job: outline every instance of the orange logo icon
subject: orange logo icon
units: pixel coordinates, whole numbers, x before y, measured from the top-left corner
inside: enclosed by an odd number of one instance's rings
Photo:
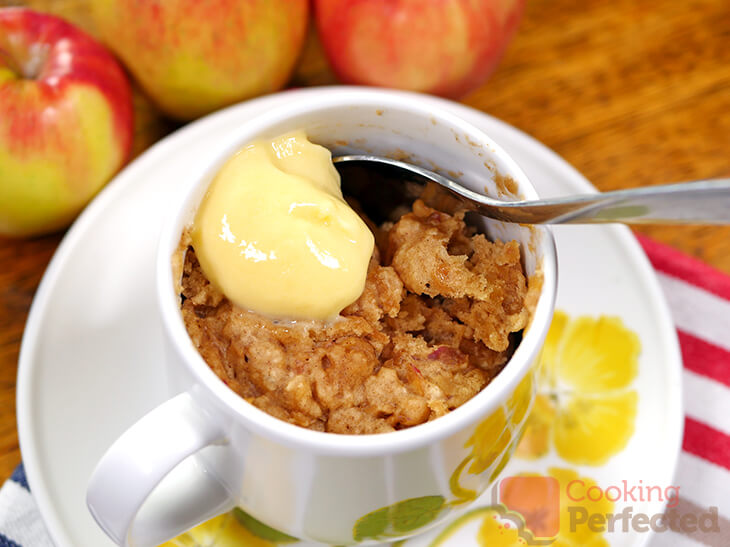
[[[499,501],[508,511],[519,514],[524,521],[524,531],[532,537],[525,537],[527,544],[538,545],[550,544],[559,533],[560,525],[560,483],[556,478],[549,476],[510,476],[501,480],[499,484]]]

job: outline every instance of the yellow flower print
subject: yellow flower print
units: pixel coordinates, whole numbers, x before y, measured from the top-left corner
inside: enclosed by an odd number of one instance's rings
[[[199,547],[203,546],[228,547],[274,547],[300,541],[295,538],[273,529],[258,521],[240,509],[236,508],[232,511],[209,520],[200,525],[158,547]]]
[[[492,414],[479,424],[465,444],[465,448],[471,447],[470,453],[464,458],[451,475],[449,483],[451,492],[457,498],[449,503],[456,505],[474,500],[478,494],[475,490],[465,488],[460,481],[462,472],[466,469],[469,474],[478,475],[494,465],[498,459],[505,451],[514,437],[503,407],[498,407]]]
[[[536,388],[537,378],[534,370],[530,370],[524,377],[506,403],[507,412],[510,417],[510,421],[515,428],[520,425],[528,412]]]
[[[559,412],[554,425],[553,438],[558,454],[567,461],[577,464],[600,465],[624,448],[633,434],[638,396],[636,392],[632,390],[621,393],[592,396],[573,396]]]
[[[500,407],[488,417],[488,418],[479,424],[472,435],[466,443],[465,447],[472,447],[472,451],[470,456],[471,462],[468,472],[472,474],[477,474],[486,470],[496,459],[508,445],[511,437],[506,416],[503,409]]]
[[[537,396],[522,439],[519,444],[516,451],[516,456],[526,459],[537,459],[547,454],[550,449],[550,437],[552,430],[552,425],[555,418],[555,407],[545,395],[541,394]]]
[[[231,518],[231,515],[225,514],[211,519],[181,535],[159,546],[160,547],[197,547],[200,545],[210,545],[215,544],[220,533]],[[256,545],[255,547],[270,547],[269,545],[263,546]]]
[[[493,509],[486,513],[477,533],[477,542],[480,546],[493,547],[521,547],[527,545],[525,539],[520,537],[518,528],[509,522],[504,522],[498,510]]]
[[[471,449],[470,453],[464,458],[451,475],[449,483],[451,491],[456,498],[449,505],[456,505],[474,500],[477,496],[477,491],[463,487],[460,481],[463,471],[475,476],[489,471],[488,482],[492,482],[502,470],[514,451],[522,429],[526,421],[525,417],[533,397],[536,386],[535,371],[533,370],[525,375],[506,402],[494,411],[476,427],[464,446]]]
[[[564,332],[556,364],[558,377],[568,385],[586,392],[600,392],[613,389],[620,389],[629,385],[637,375],[640,344],[637,335],[626,328],[619,318],[602,316],[596,319],[588,317],[580,317],[570,322]]]
[[[456,543],[453,536],[471,523],[481,521],[477,529],[475,538],[478,545],[492,547],[522,547],[528,544],[520,530],[521,518],[515,513],[507,512],[502,505],[477,508],[464,514],[445,527],[427,547],[446,547]]]
[[[601,465],[624,448],[633,434],[638,398],[636,391],[629,389],[638,372],[639,340],[635,333],[625,327],[621,320],[615,317],[579,317],[572,320],[564,313],[557,311],[550,329],[540,360],[540,383],[535,403],[517,453],[520,458],[535,459],[549,453],[551,440],[559,455],[565,460],[574,464]]]
[[[587,512],[588,515],[599,514],[604,515],[613,512],[614,503],[603,497],[597,501],[590,500],[586,493],[590,488],[598,484],[590,478],[579,476],[578,472],[572,469],[558,468],[552,468],[548,470],[548,474],[556,478],[560,484],[560,530],[555,543],[558,547],[581,547],[586,546],[595,547],[608,546],[602,532],[598,531],[594,527],[590,527],[587,522],[579,521],[573,517],[573,522],[570,515],[578,510]]]

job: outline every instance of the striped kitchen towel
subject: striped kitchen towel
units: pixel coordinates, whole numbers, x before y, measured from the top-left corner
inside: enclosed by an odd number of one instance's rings
[[[675,484],[680,487],[678,513],[703,514],[710,508],[717,508],[717,525],[713,530],[688,533],[672,532],[654,535],[651,546],[685,546],[708,545],[715,547],[730,546],[730,333],[730,277],[667,246],[639,236],[639,240],[655,269],[672,313],[678,333],[684,364],[683,382],[685,417],[685,433]],[[0,490],[0,547],[42,547],[53,546],[34,503],[21,464]]]
[[[684,536],[674,533],[669,537],[665,534],[655,538],[651,545],[696,545],[701,544],[720,547],[730,546],[730,277],[699,261],[653,240],[640,236],[639,240],[656,271],[658,279],[670,308],[677,331],[684,365],[683,386],[685,421],[684,437],[675,482],[680,488],[678,513],[699,515],[707,512],[709,508],[716,507],[718,514],[718,529],[707,532],[695,531]]]
[[[33,499],[30,493],[28,484],[22,464],[15,469],[10,478],[4,484],[0,490],[0,547],[52,547],[53,543],[50,538]]]

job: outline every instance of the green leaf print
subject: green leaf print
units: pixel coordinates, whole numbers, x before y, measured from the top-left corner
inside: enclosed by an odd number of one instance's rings
[[[234,508],[233,513],[238,522],[254,535],[265,540],[275,543],[295,543],[300,540],[272,528],[262,523],[239,508]]]
[[[353,536],[356,541],[361,541],[365,539],[386,539],[390,537],[399,536],[416,530],[435,520],[444,508],[445,504],[445,497],[438,495],[408,499],[374,511],[364,516],[357,521],[353,530]]]
[[[384,537],[388,524],[388,516],[389,508],[385,507],[370,513],[364,516],[357,521],[353,530],[353,536],[356,541],[361,541],[367,538],[377,538]]]

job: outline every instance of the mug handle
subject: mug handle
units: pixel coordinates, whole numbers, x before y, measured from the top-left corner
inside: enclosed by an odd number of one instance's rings
[[[184,460],[206,446],[225,443],[226,435],[222,427],[206,414],[188,392],[183,392],[155,408],[133,425],[117,439],[102,457],[92,474],[87,489],[87,505],[94,519],[111,539],[118,545],[139,547],[157,545],[180,534],[197,524],[233,508],[234,502],[228,491],[193,459]],[[174,474],[174,480],[160,482],[169,474]]]

